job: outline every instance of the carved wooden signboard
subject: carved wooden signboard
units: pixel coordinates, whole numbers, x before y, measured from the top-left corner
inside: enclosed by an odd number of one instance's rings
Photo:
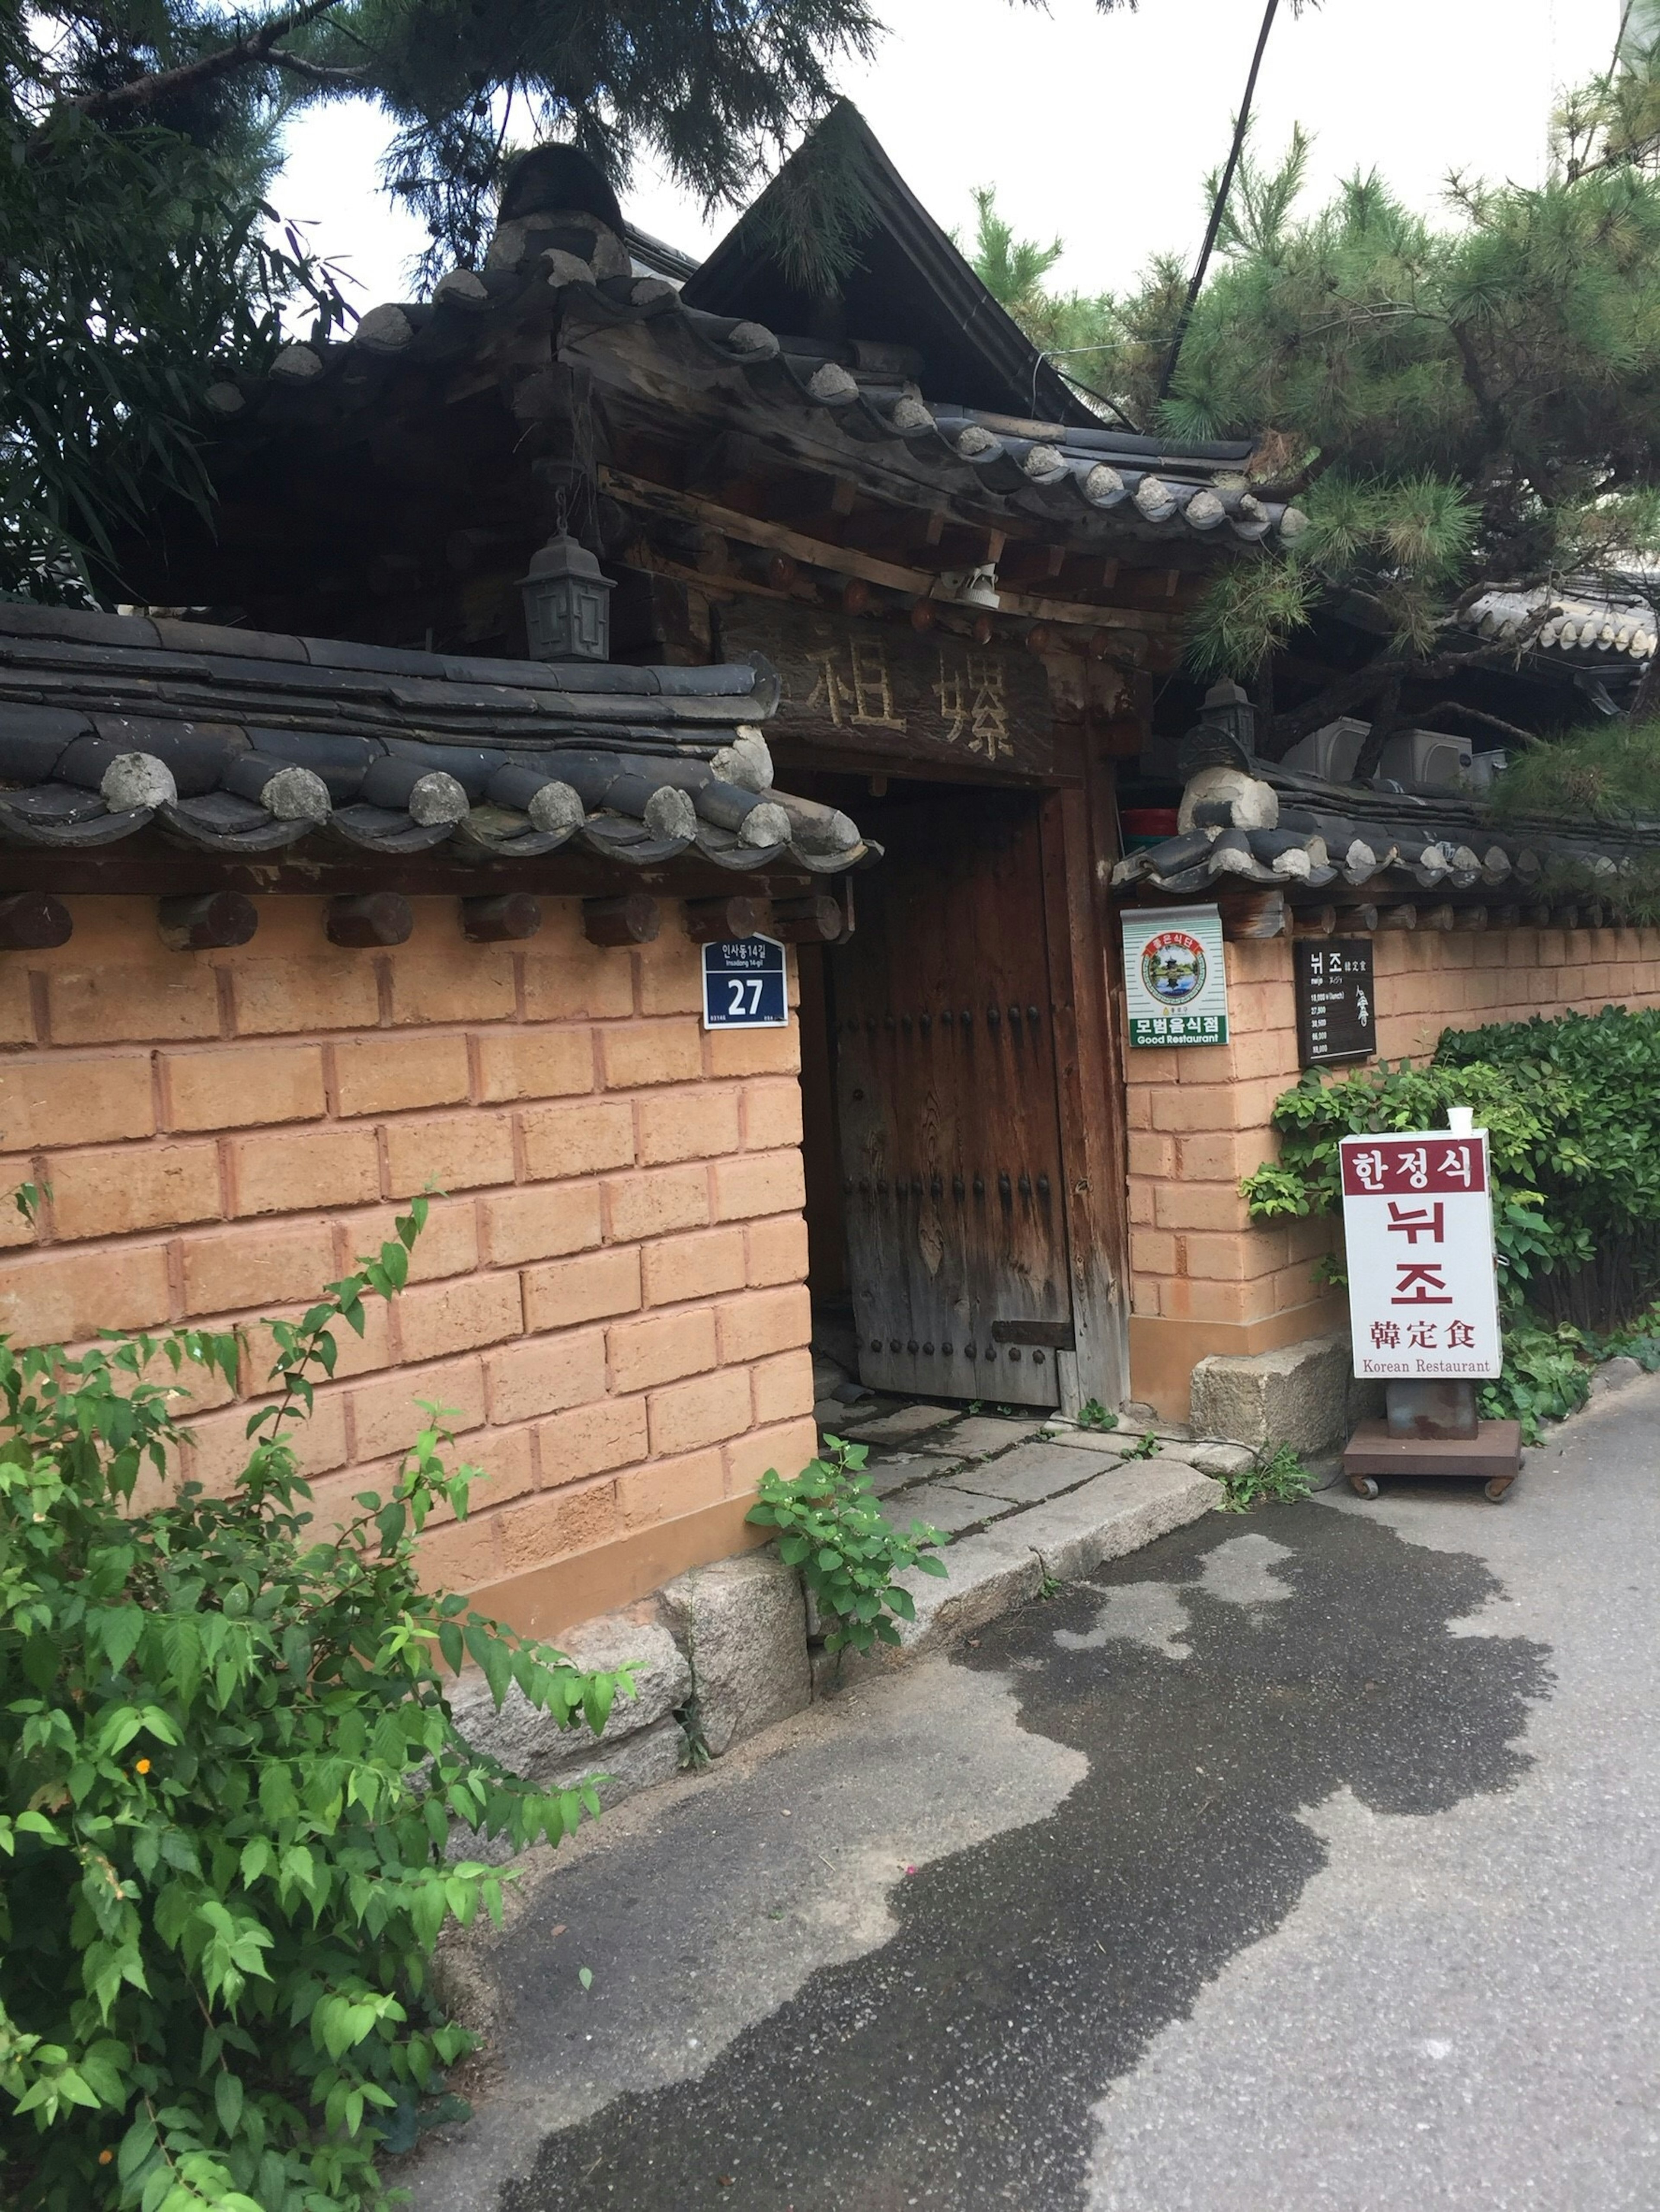
[[[833,751],[958,762],[968,773],[979,767],[1040,776],[1053,772],[1054,745],[1047,685],[1041,665],[1028,653],[985,647],[942,629],[920,634],[892,624],[802,609],[749,603],[723,617],[722,648],[728,659],[752,652],[763,653],[780,672],[783,696],[772,729]]]

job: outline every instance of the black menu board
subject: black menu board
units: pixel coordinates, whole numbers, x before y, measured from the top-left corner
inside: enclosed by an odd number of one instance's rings
[[[1367,939],[1302,938],[1292,941],[1300,1066],[1307,1067],[1369,1057],[1376,1051],[1375,1001],[1372,947]]]

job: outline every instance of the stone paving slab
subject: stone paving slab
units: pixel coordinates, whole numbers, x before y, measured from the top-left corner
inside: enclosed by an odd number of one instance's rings
[[[883,1507],[884,1517],[900,1532],[908,1534],[912,1522],[921,1522],[950,1535],[983,1522],[1000,1510],[1007,1511],[1006,1501],[978,1494],[943,1481],[929,1481],[890,1497]]]
[[[929,1440],[924,1449],[958,1452],[967,1456],[982,1456],[1004,1450],[1007,1447],[1037,1436],[1043,1425],[1039,1419],[1021,1420],[981,1415],[966,1417],[948,1431]]]
[[[1124,1555],[1204,1515],[1221,1502],[1220,1485],[1184,1463],[1155,1461],[1113,1468],[1069,1494],[1008,1516],[980,1533],[958,1539],[948,1550],[949,1579],[943,1580],[909,1569],[896,1578],[913,1596],[917,1617],[901,1627],[901,1648],[881,1655],[891,1664],[979,1627],[1038,1593],[1046,1574],[1063,1582],[1086,1575],[1104,1562]]]
[[[958,1472],[957,1486],[1021,1504],[1034,1504],[1115,1464],[1116,1455],[1110,1450],[1097,1449],[1092,1465],[1071,1451],[1058,1449],[1048,1443],[1029,1442],[996,1459]]]
[[[893,1441],[915,1438],[956,1419],[956,1408],[914,1403],[874,1419],[849,1423],[843,1433],[863,1442]]]
[[[1109,1560],[1134,1551],[1219,1505],[1223,1495],[1219,1483],[1188,1464],[1165,1460],[1127,1462],[1094,1478],[1079,1489],[997,1524],[1037,1548],[1047,1572],[1061,1582],[1077,1579]]]
[[[938,1480],[954,1472],[952,1464],[908,1451],[888,1457],[871,1459],[865,1470],[875,1496],[879,1499],[922,1480]]]

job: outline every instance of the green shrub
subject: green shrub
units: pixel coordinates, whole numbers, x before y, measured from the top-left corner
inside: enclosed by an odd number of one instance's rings
[[[1521,1307],[1505,1316],[1503,1369],[1499,1376],[1478,1387],[1478,1411],[1483,1418],[1518,1419],[1525,1443],[1539,1442],[1542,1420],[1564,1419],[1585,1402],[1590,1395],[1591,1346],[1579,1331],[1569,1326],[1551,1327],[1539,1323]]]
[[[943,1561],[930,1555],[943,1540],[938,1531],[915,1521],[909,1534],[900,1534],[885,1519],[864,1471],[868,1447],[826,1436],[824,1454],[790,1480],[769,1468],[760,1480],[758,1501],[746,1516],[749,1522],[779,1530],[779,1553],[787,1564],[799,1567],[826,1624],[825,1649],[869,1650],[877,1640],[897,1645],[901,1639],[894,1620],[915,1619],[914,1600],[893,1577],[912,1565],[941,1578],[949,1572]]]
[[[1569,1109],[1568,1087],[1558,1079],[1543,1078],[1531,1085],[1518,1085],[1511,1074],[1474,1062],[1454,1068],[1437,1064],[1416,1069],[1405,1060],[1325,1080],[1312,1069],[1276,1101],[1271,1119],[1280,1136],[1280,1158],[1241,1180],[1253,1220],[1340,1214],[1339,1141],[1345,1135],[1444,1127],[1450,1104],[1473,1106],[1477,1124],[1488,1129],[1493,1187],[1495,1238],[1504,1287],[1517,1291],[1544,1267],[1584,1265],[1594,1249],[1591,1232],[1572,1218],[1547,1212],[1540,1181],[1545,1158],[1559,1143],[1572,1145],[1561,1128]],[[1344,1279],[1335,1265],[1325,1270],[1331,1280]]]
[[[187,1484],[161,1506],[131,1510],[140,1474],[167,1475],[179,1439],[178,1388],[153,1376],[217,1370],[234,1384],[240,1347],[225,1335],[115,1336],[84,1356],[0,1344],[0,2198],[20,2211],[335,2212],[382,2203],[375,2160],[385,2141],[411,2142],[426,2099],[471,2041],[429,2001],[424,1966],[446,1920],[500,1911],[502,1869],[447,1858],[452,1824],[523,1844],[558,1840],[598,1805],[593,1789],[543,1794],[468,1747],[450,1716],[440,1671],[477,1662],[500,1704],[512,1683],[560,1724],[599,1729],[629,1673],[593,1676],[418,1584],[414,1539],[436,1510],[465,1515],[474,1468],[447,1469],[450,1436],[435,1408],[387,1496],[365,1492],[344,1532],[319,1532],[296,1469],[295,1437],[336,1356],[335,1327],[363,1329],[364,1298],[399,1290],[427,1206],[417,1200],[390,1242],[295,1323],[276,1323],[277,1401],[250,1417],[247,1465],[225,1498]]]
[[[1458,1079],[1478,1065],[1493,1082],[1534,1103],[1550,1125],[1527,1159],[1527,1172],[1548,1224],[1566,1246],[1529,1294],[1554,1319],[1600,1333],[1627,1321],[1646,1306],[1660,1286],[1660,1011],[1607,1007],[1596,1012],[1443,1034],[1436,1062]]]
[[[1254,1219],[1339,1213],[1338,1142],[1344,1134],[1444,1127],[1449,1105],[1469,1105],[1489,1135],[1505,1349],[1504,1372],[1481,1391],[1484,1414],[1520,1419],[1529,1441],[1537,1441],[1541,1419],[1560,1419],[1586,1400],[1590,1361],[1623,1348],[1655,1345],[1655,1330],[1641,1326],[1660,1286],[1660,1011],[1608,1009],[1443,1034],[1431,1065],[1418,1069],[1404,1061],[1326,1080],[1312,1070],[1276,1102],[1272,1120],[1280,1133],[1280,1158],[1241,1182]],[[1341,1283],[1341,1265],[1325,1262],[1324,1273]]]

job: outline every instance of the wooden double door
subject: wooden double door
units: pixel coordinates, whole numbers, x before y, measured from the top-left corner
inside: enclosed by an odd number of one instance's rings
[[[1057,1358],[1073,1342],[1055,1049],[1037,797],[1025,793],[935,788],[861,811],[861,824],[886,847],[884,862],[858,880],[858,929],[830,954],[831,1009],[848,1256],[862,1380],[873,1388],[1044,1407],[1060,1403]]]

